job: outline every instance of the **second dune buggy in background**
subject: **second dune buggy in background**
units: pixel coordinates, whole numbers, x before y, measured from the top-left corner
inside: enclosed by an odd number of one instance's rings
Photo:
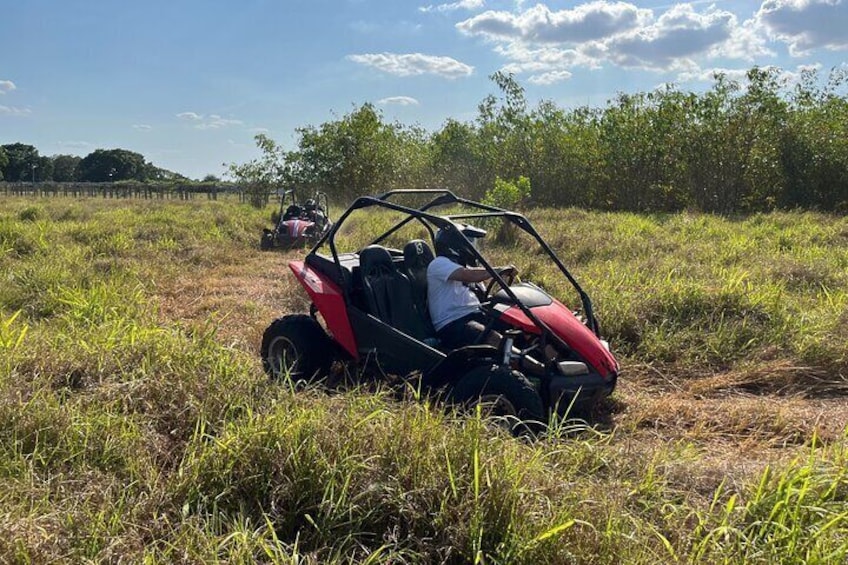
[[[317,241],[328,232],[332,224],[329,218],[329,206],[327,194],[318,191],[312,197],[301,203],[297,203],[295,190],[286,190],[281,197],[280,209],[274,229],[264,229],[260,242],[260,248],[266,250],[277,248],[290,248],[308,243],[313,243]]]

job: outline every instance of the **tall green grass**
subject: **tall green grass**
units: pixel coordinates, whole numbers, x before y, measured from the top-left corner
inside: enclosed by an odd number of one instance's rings
[[[256,247],[268,213],[228,203],[156,203],[5,199],[0,214],[0,561],[14,563],[78,562],[389,563],[841,563],[848,552],[846,437],[801,437],[808,447],[793,460],[776,454],[767,466],[735,467],[735,454],[684,438],[654,441],[636,426],[612,424],[605,432],[563,421],[538,440],[516,440],[478,416],[457,416],[409,392],[400,402],[396,390],[335,392],[270,384],[262,373],[253,342],[232,339],[237,332],[255,335],[279,312],[278,295],[236,297],[254,306],[225,318],[189,309],[175,316],[163,297],[179,291],[185,304],[212,278],[255,277],[272,286],[290,285],[280,254],[261,254]],[[791,384],[800,385],[806,372],[820,376],[817,392],[836,395],[845,372],[845,310],[848,225],[844,218],[808,213],[769,214],[733,220],[689,214],[654,216],[539,209],[531,215],[594,298],[605,331],[624,360],[623,384],[630,368],[652,365],[677,384],[730,371],[761,370],[761,394],[785,389],[786,381],[769,386],[768,366],[781,360],[798,369]],[[549,267],[521,248],[490,244],[496,259],[517,263],[524,275],[568,299],[568,290]],[[640,402],[625,389],[623,404]],[[380,229],[366,220],[357,230]]]

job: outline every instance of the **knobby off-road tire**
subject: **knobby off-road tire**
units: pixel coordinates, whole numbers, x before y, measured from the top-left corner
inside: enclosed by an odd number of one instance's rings
[[[272,380],[281,380],[287,377],[295,381],[301,380],[313,382],[327,376],[333,360],[334,344],[320,325],[311,316],[299,314],[285,316],[274,321],[264,332],[261,347],[261,356],[264,370]]]
[[[540,396],[522,373],[503,367],[495,366],[482,366],[469,370],[450,390],[447,397],[448,402],[466,409],[474,409],[478,404],[482,406],[483,412],[486,416],[496,418],[498,422],[506,427],[515,434],[521,434],[538,430],[545,418],[543,405]]]
[[[272,232],[265,231],[263,234],[260,241],[260,249],[264,251],[269,250],[273,247],[274,236]]]

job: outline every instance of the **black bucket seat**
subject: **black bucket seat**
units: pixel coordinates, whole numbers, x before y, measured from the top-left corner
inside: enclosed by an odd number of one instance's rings
[[[293,219],[297,219],[301,217],[303,211],[301,207],[297,205],[289,205],[286,210],[283,216],[282,220],[287,221]]]
[[[429,335],[435,335],[435,330],[432,325],[429,313],[427,294],[427,268],[434,258],[434,253],[426,241],[418,239],[409,241],[403,248],[404,268],[412,286],[413,303],[418,315],[422,320],[428,330]]]
[[[395,328],[417,339],[422,340],[432,335],[425,320],[421,318],[414,305],[412,285],[408,277],[396,269],[392,256],[383,246],[371,245],[360,251],[360,266],[367,305],[371,314]]]

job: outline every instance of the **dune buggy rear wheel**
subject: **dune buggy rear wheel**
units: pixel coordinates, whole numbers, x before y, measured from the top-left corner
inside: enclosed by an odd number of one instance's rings
[[[264,371],[274,380],[289,378],[293,380],[304,380],[310,382],[324,378],[328,373],[334,357],[327,352],[333,351],[334,344],[317,321],[310,316],[301,314],[285,316],[274,321],[264,332],[261,347],[261,355]]]
[[[522,373],[498,366],[483,366],[470,369],[450,390],[447,397],[449,402],[467,409],[473,409],[480,405],[484,415],[493,418],[516,434],[524,433],[536,430],[545,419],[541,397]]]

